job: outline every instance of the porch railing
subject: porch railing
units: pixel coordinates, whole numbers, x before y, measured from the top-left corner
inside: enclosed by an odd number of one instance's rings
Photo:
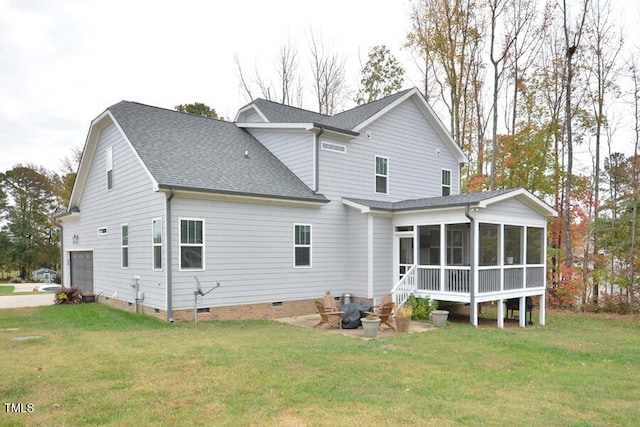
[[[409,298],[409,296],[415,292],[417,288],[416,283],[416,265],[414,264],[407,270],[404,275],[401,279],[394,287],[391,292],[394,301],[398,307],[405,303]]]
[[[396,303],[400,305],[405,302],[412,293],[421,292],[427,293],[432,292],[443,293],[468,294],[470,290],[469,284],[470,266],[427,266],[411,265],[405,274],[392,290]],[[510,266],[483,266],[478,268],[478,294],[500,292],[506,290],[513,290],[543,287],[545,283],[545,265],[524,265]]]

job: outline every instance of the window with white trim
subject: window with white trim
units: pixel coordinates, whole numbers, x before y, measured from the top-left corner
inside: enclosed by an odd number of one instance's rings
[[[375,158],[375,193],[380,194],[388,194],[388,167],[389,159],[385,157],[377,156]]]
[[[441,172],[442,178],[441,177],[442,186],[442,196],[447,196],[451,195],[451,170],[443,169],[442,170],[442,174]]]
[[[129,229],[128,224],[123,224],[121,227],[121,267],[124,269],[129,268]]]
[[[106,150],[106,186],[107,190],[111,190],[113,187],[113,147],[108,147]]]
[[[204,221],[195,219],[180,219],[180,270],[204,270]]]
[[[311,225],[305,224],[294,224],[294,267],[311,267],[312,263],[312,254]]]
[[[152,244],[153,270],[162,270],[162,218],[152,219]]]

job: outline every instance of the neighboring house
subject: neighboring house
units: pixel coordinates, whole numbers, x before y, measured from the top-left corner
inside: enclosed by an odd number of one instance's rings
[[[55,270],[44,268],[43,268],[33,271],[32,276],[34,280],[47,283],[55,282],[57,278],[57,273]]]
[[[347,293],[376,302],[392,291],[399,304],[411,293],[463,304],[494,301],[540,295],[540,322],[544,324],[546,224],[555,211],[523,189],[460,195],[460,168],[468,160],[416,88],[410,89],[333,116],[328,116],[259,99],[240,109],[234,122],[225,122],[125,101],[108,108],[91,124],[68,211],[57,218],[63,229],[63,285],[75,285],[109,303],[153,314],[170,321],[191,319],[196,302],[201,318],[224,319],[275,318],[315,312],[313,302],[328,291],[337,296]],[[219,281],[219,288],[196,301],[196,276],[206,291]],[[477,325],[477,311],[471,310],[471,323]]]

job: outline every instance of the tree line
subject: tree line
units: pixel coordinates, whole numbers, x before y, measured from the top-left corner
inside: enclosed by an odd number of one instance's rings
[[[557,210],[560,216],[549,224],[550,301],[554,304],[588,309],[639,310],[637,221],[640,82],[638,71],[638,47],[627,40],[610,0],[445,0],[439,1],[413,0],[403,47],[411,52],[422,79],[422,90],[427,100],[444,112],[449,131],[471,161],[464,169],[463,189],[468,192],[523,187],[544,200]],[[272,81],[265,76],[265,69],[256,67],[253,73],[247,73],[235,56],[240,86],[249,99],[260,97],[300,107],[306,83],[317,102],[317,112],[331,115],[347,104],[350,91],[345,82],[345,56],[331,51],[317,34],[309,33],[308,42],[310,65],[305,73],[299,59],[299,48],[290,42],[282,45],[276,57]],[[365,64],[361,66],[360,84],[352,101],[358,104],[373,101],[401,87],[405,70],[384,45],[372,48]],[[613,148],[627,146],[626,153]]]
[[[33,271],[39,268],[49,268],[60,272],[60,230],[55,221],[55,215],[63,211],[70,199],[81,154],[80,150],[74,150],[72,157],[65,157],[61,172],[53,172],[43,167],[31,164],[17,164],[12,169],[0,174],[0,277],[5,278],[16,271],[22,280],[29,279]]]
[[[555,0],[544,3],[533,0],[415,0],[408,18],[406,39],[399,42],[413,55],[416,68],[422,76],[422,91],[429,102],[443,110],[448,129],[471,161],[463,170],[463,189],[468,192],[523,187],[552,205],[560,215],[549,224],[549,298],[551,304],[595,310],[638,310],[638,268],[640,264],[637,223],[640,174],[640,80],[638,48],[629,45],[608,0]],[[242,67],[239,57],[235,57],[239,86],[249,100],[259,97],[302,108],[304,92],[310,88],[318,112],[331,115],[344,109],[348,103],[363,104],[380,98],[402,88],[405,70],[385,45],[373,47],[360,68],[360,85],[355,91],[346,86],[345,55],[336,52],[318,33],[310,33],[307,41],[310,61],[306,69],[302,66],[298,47],[289,41],[280,47],[271,73],[257,67],[251,73]],[[44,266],[56,264],[56,254],[38,260],[48,252],[35,249],[41,244],[58,239],[55,223],[40,227],[28,226],[32,206],[20,205],[20,186],[27,182],[42,182],[31,195],[50,196],[51,201],[36,206],[48,215],[63,204],[70,170],[58,175],[32,167],[19,167],[1,176],[0,205],[4,223],[0,236],[0,268],[19,268],[21,272],[37,262]],[[198,103],[175,106],[178,111],[218,118],[213,108]],[[578,149],[587,168],[577,167]],[[20,168],[32,181],[16,178]],[[627,152],[615,151],[619,146],[627,146]]]

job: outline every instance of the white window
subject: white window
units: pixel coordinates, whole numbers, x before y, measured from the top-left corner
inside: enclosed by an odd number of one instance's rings
[[[443,169],[442,170],[442,176],[441,180],[442,184],[442,196],[447,196],[451,195],[451,170]]]
[[[326,142],[322,142],[321,146],[323,150],[332,151],[342,153],[346,153],[346,146],[344,145]]]
[[[294,224],[294,267],[311,267],[312,263],[312,254],[311,225],[303,224]]]
[[[388,164],[389,162],[388,158],[377,156],[375,158],[375,193],[382,194],[388,194]]]
[[[180,270],[204,270],[204,221],[193,219],[180,219]]]
[[[152,235],[153,269],[156,270],[162,270],[162,219],[158,218],[159,219],[153,219],[152,224]]]
[[[106,149],[106,182],[107,190],[111,190],[113,187],[113,149],[114,148],[110,147]]]
[[[129,231],[128,224],[123,224],[121,227],[121,267],[124,269],[129,268]]]

